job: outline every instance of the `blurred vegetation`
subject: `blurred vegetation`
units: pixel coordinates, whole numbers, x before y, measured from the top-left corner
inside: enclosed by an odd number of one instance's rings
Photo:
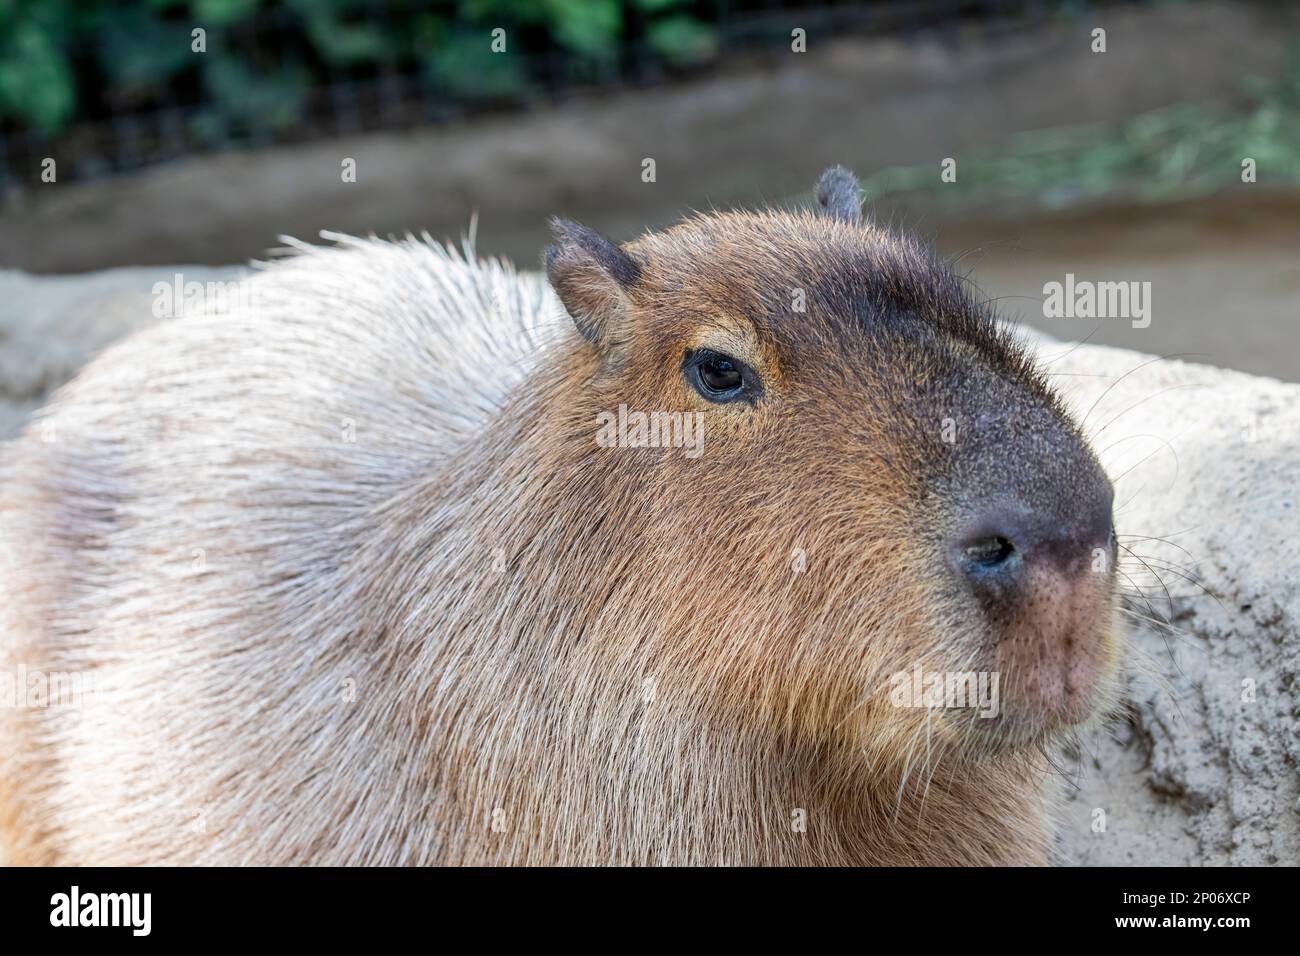
[[[1070,126],[1027,131],[1010,138],[1005,149],[958,160],[957,179],[964,187],[956,190],[942,180],[934,163],[883,169],[862,182],[867,199],[905,192],[921,192],[944,204],[995,203],[1027,199],[1052,208],[1105,197],[1143,202],[1203,196],[1240,181],[1243,158],[1255,159],[1258,182],[1276,185],[1300,185],[1300,52],[1295,52],[1286,75],[1273,80],[1251,75],[1243,79],[1240,104],[1178,104],[1139,115],[1119,124]]]
[[[618,61],[633,44],[667,69],[686,67],[713,57],[717,47],[716,27],[693,14],[691,0],[277,0],[0,0],[0,128],[27,128],[53,136],[72,124],[175,103],[203,104],[196,121],[229,130],[251,122],[277,130],[302,119],[309,94],[334,79],[410,75],[460,100],[518,98],[544,88],[557,69],[579,77],[620,75],[628,66]],[[495,55],[491,49],[491,30],[505,28],[508,55]],[[206,30],[206,55],[191,52],[191,30]]]
[[[590,83],[607,86],[715,61],[729,24],[748,16],[757,25],[771,18],[779,0],[292,0],[0,0],[0,134],[26,130],[51,139],[88,123],[130,123],[132,118],[173,107],[180,135],[219,143],[232,136],[308,131],[337,105],[322,99],[398,78],[410,95],[449,110],[522,103],[549,90]],[[1248,80],[1235,104],[1171,106],[1113,126],[1070,127],[1022,132],[996,153],[959,158],[960,189],[947,189],[933,164],[882,170],[863,183],[870,195],[923,191],[944,204],[1030,199],[1053,206],[1118,194],[1141,200],[1202,194],[1239,180],[1241,157],[1256,159],[1262,181],[1300,184],[1300,55],[1282,81]],[[1012,0],[989,0],[1000,16],[1077,16],[1080,0],[1036,0],[1021,7]],[[985,10],[978,0],[953,0],[954,10],[978,17]],[[787,22],[778,16],[770,25],[774,42],[788,42]],[[204,54],[192,51],[192,31],[200,26],[206,33]],[[505,29],[506,56],[492,51],[493,30]],[[851,4],[822,0],[818,8],[844,12]],[[372,98],[350,104],[355,114],[376,108]]]

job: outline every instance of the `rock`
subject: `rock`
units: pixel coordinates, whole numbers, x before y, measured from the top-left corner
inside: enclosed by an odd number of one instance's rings
[[[1025,330],[1053,383],[1066,396],[1116,483],[1122,571],[1132,592],[1132,657],[1125,678],[1126,717],[1098,730],[1081,733],[1062,761],[1059,847],[1064,862],[1084,864],[1300,864],[1300,701],[1296,692],[1300,660],[1300,488],[1294,475],[1300,460],[1300,385],[1106,347],[1062,343]],[[172,267],[116,270],[73,277],[35,277],[0,272],[0,439],[15,435],[30,412],[98,350],[123,334],[152,323],[155,282],[228,281],[239,271]]]
[[[18,271],[0,271],[0,441],[14,437],[29,416],[55,388],[71,378],[94,354],[118,338],[158,321],[154,314],[154,283],[173,284],[178,273],[187,281],[223,281],[239,275],[243,270],[186,266],[115,269],[72,276],[32,276]]]
[[[1134,595],[1133,661],[1126,676],[1128,719],[1107,731],[1081,735],[1074,767],[1067,764],[1060,841],[1066,860],[1086,864],[1295,864],[1300,861],[1300,702],[1296,680],[1300,665],[1300,487],[1294,474],[1300,461],[1300,385],[1104,347],[1058,343],[1036,335],[1036,346],[1053,383],[1066,395],[1116,484],[1116,522],[1122,547],[1121,568]],[[1104,812],[1105,832],[1093,832],[1098,809]]]

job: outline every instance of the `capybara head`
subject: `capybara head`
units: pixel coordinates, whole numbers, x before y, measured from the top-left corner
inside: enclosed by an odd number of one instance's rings
[[[858,181],[835,167],[817,183],[815,210],[711,213],[619,246],[583,227],[557,219],[547,275],[579,332],[563,374],[567,396],[579,396],[570,438],[582,442],[592,517],[607,534],[637,543],[603,568],[593,596],[638,588],[649,625],[627,629],[656,674],[702,714],[727,714],[816,746],[844,746],[878,759],[939,747],[959,756],[1024,749],[1090,717],[1106,699],[1119,652],[1111,484],[1031,360],[969,287],[919,244],[861,218]]]

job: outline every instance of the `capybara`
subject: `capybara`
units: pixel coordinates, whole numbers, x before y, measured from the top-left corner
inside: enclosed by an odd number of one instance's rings
[[[1052,861],[1046,771],[1059,736],[1110,708],[1121,651],[1110,482],[1041,374],[982,298],[923,246],[861,216],[858,181],[838,166],[821,177],[811,209],[705,213],[620,246],[579,225],[556,219],[544,279],[421,240],[332,239],[261,268],[238,299],[158,324],[106,350],[56,396],[3,455],[0,666],[21,687],[0,718],[0,833],[14,863],[44,864],[1010,864]]]

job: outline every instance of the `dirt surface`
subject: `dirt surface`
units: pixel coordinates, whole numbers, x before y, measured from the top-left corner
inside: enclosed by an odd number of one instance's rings
[[[991,297],[997,298],[1001,314],[1067,340],[1084,340],[1242,370],[1290,381],[1300,381],[1300,194],[1258,191],[1245,186],[1205,201],[1149,207],[1103,209],[1005,221],[985,220],[941,225],[934,231],[939,247]],[[1127,319],[1049,318],[1043,311],[1044,283],[1063,282],[1069,273],[1078,280],[1151,282],[1150,326],[1138,329]]]

